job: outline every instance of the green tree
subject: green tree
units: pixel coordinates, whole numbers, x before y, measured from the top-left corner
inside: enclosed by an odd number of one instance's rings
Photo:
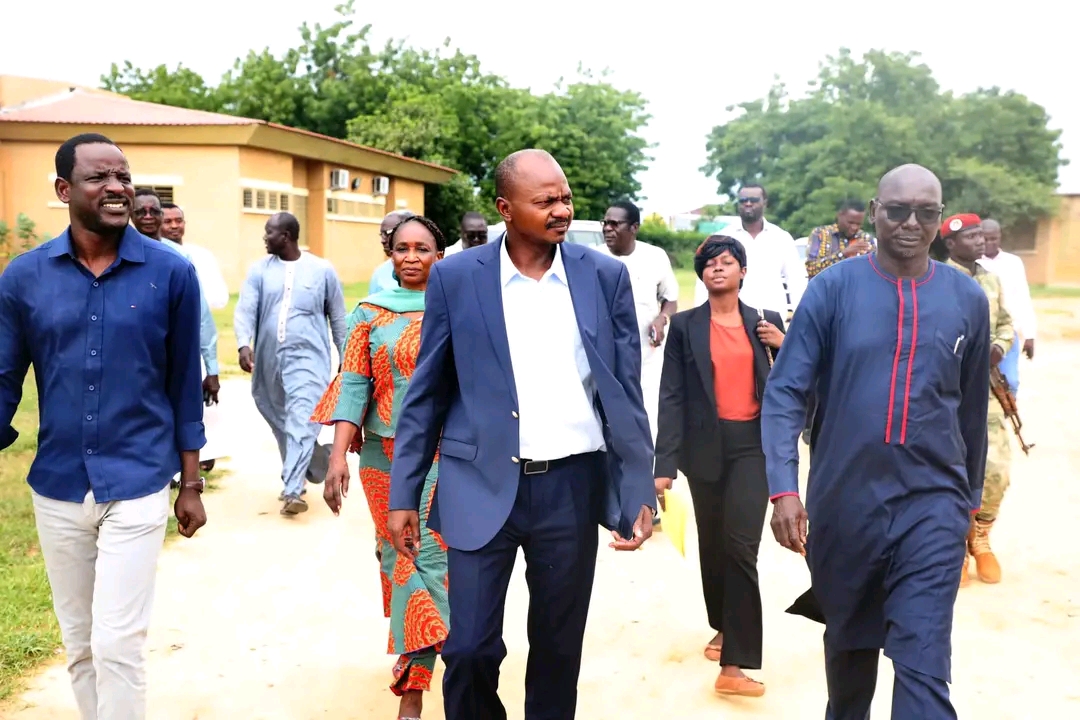
[[[561,162],[575,193],[578,218],[600,218],[610,202],[623,197],[636,198],[641,188],[634,177],[648,164],[647,143],[637,135],[648,120],[643,97],[581,72],[577,81],[541,96],[510,86],[504,78],[484,71],[476,57],[451,49],[449,39],[435,50],[415,49],[393,40],[380,49],[369,45],[370,25],[356,25],[353,0],[338,6],[339,20],[326,26],[302,24],[299,45],[276,57],[269,49],[247,52],[214,87],[188,68],[140,70],[127,63],[101,79],[106,88],[142,100],[232,114],[284,124],[455,168],[466,176],[461,181],[426,189],[426,212],[452,235],[463,212],[481,207],[493,220],[494,168],[507,153],[529,146],[550,150]]]
[[[793,100],[783,83],[776,84],[763,99],[740,104],[741,115],[713,129],[706,140],[707,159],[701,171],[717,179],[720,193],[733,194],[740,186],[754,181],[767,186],[771,218],[798,236],[831,219],[840,200],[852,196],[868,200],[874,195],[878,178],[892,167],[909,162],[921,163],[936,172],[942,181],[947,210],[993,215],[1009,226],[1029,221],[1053,211],[1057,171],[1065,162],[1060,156],[1060,131],[1049,129],[1046,111],[1022,95],[993,88],[958,96],[941,90],[929,67],[916,61],[917,55],[870,51],[859,60],[846,50],[826,59],[806,96]]]

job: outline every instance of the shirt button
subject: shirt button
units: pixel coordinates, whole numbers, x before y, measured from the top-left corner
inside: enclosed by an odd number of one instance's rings
[[[91,449],[87,449],[87,451],[86,451],[88,455],[92,455],[93,454],[93,450]]]
[[[90,354],[93,356],[95,356],[97,355],[97,351],[95,350],[91,350]]]
[[[97,316],[96,315],[92,315],[91,318],[92,321],[96,321],[97,320]]]
[[[513,463],[520,463],[519,458],[515,457],[512,457],[511,459]]]
[[[518,413],[516,411],[512,411],[512,417],[516,419],[517,418],[519,417]]]
[[[93,287],[99,287],[100,282],[95,281],[94,283],[93,281]]]
[[[91,385],[88,387],[89,391],[94,391],[95,387],[94,385]]]

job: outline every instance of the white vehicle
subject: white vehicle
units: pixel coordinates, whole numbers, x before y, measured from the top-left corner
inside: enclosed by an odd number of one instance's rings
[[[604,245],[604,239],[602,229],[602,223],[598,221],[580,220],[572,220],[566,237],[566,241],[577,244],[593,247]],[[488,235],[489,241],[494,241],[505,232],[505,223],[500,223],[488,227]]]

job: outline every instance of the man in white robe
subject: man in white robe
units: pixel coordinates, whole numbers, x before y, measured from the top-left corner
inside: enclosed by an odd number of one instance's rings
[[[329,449],[316,443],[321,426],[310,421],[313,410],[331,380],[331,350],[328,323],[340,357],[345,342],[346,328],[344,298],[339,279],[329,261],[299,250],[299,222],[290,213],[277,213],[266,223],[264,240],[269,256],[251,265],[234,314],[240,367],[252,375],[252,392],[256,406],[274,433],[282,460],[282,515],[293,515],[308,510],[303,497],[305,481],[322,482],[328,469]]]

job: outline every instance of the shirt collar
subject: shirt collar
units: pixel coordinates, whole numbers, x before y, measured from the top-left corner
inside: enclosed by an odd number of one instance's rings
[[[505,234],[501,242],[502,246],[500,250],[500,267],[501,283],[503,287],[518,278],[528,279],[519,271],[510,258],[507,249]],[[555,278],[563,284],[567,284],[564,265],[562,257],[562,248],[560,244],[556,246],[556,251],[551,266],[545,273],[541,281],[550,276]]]
[[[948,265],[959,270],[964,273],[970,276],[974,276],[988,272],[976,261],[974,272],[969,271],[968,268],[956,262],[949,258],[946,263]]]
[[[125,229],[124,233],[121,237],[118,249],[118,258],[128,262],[141,263],[145,262],[144,237],[133,227],[129,225]],[[49,251],[49,257],[53,258],[66,255],[76,260],[75,255],[71,242],[70,226],[53,241]]]

